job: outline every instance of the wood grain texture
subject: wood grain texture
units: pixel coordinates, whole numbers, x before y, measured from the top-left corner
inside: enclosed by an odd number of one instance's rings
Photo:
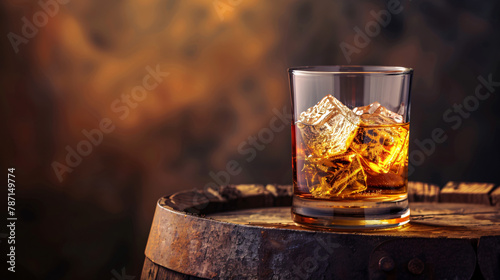
[[[313,230],[298,226],[291,221],[290,212],[292,186],[258,185],[242,185],[238,186],[226,186],[216,189],[180,193],[161,199],[158,203],[145,252],[147,258],[143,271],[143,279],[187,279],[183,278],[161,278],[172,271],[185,276],[207,279],[318,279],[331,279],[332,274],[344,279],[384,279],[391,275],[397,278],[409,278],[408,269],[397,269],[409,266],[409,262],[425,264],[422,277],[443,277],[451,279],[468,279],[481,273],[476,266],[476,249],[483,238],[488,237],[493,245],[500,240],[500,216],[497,208],[483,205],[444,203],[411,203],[411,222],[407,225],[396,229],[355,231],[339,230]],[[376,265],[381,257],[392,257],[396,268],[389,276]],[[416,262],[411,252],[420,252]],[[481,271],[490,272],[487,262]],[[490,264],[499,260],[489,260]],[[148,258],[154,264],[147,263]]]
[[[143,267],[143,269],[141,275],[141,279],[146,280],[153,280],[157,279],[157,275],[158,271],[159,268],[163,268],[161,266],[157,265],[151,261],[151,260],[146,257],[145,260]]]
[[[145,260],[141,276],[141,280],[208,280],[204,278],[200,278],[188,275],[183,274],[169,269],[159,265],[153,262],[146,257]]]
[[[427,183],[419,182],[408,182],[408,196],[409,202],[438,202],[439,200],[440,189],[439,186]]]
[[[494,188],[495,188],[495,184],[489,183],[472,183],[452,182],[448,182],[440,192],[440,201],[443,202],[470,203],[489,205],[491,205],[490,195]]]
[[[348,231],[342,230],[312,230],[318,232],[334,232],[339,234],[346,233],[354,235],[379,235],[396,237],[421,238],[438,238],[440,237],[478,239],[482,236],[495,235],[500,235],[500,217],[498,209],[489,206],[464,204],[444,203],[410,203],[411,215],[411,221],[408,225],[392,230],[352,230]],[[210,214],[206,218],[229,223],[234,224],[253,226],[296,230],[301,231],[313,231],[295,224],[290,217],[290,207],[275,207],[271,208],[267,208],[240,210]]]
[[[490,198],[491,196],[491,202],[493,206],[495,206],[500,207],[500,187],[498,187],[491,193]]]

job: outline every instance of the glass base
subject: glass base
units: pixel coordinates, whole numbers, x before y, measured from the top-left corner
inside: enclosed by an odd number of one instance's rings
[[[407,197],[403,199],[394,201],[333,201],[302,198],[294,194],[292,209],[292,219],[300,225],[315,228],[358,229],[381,229],[401,226],[409,222],[410,218],[410,212]]]

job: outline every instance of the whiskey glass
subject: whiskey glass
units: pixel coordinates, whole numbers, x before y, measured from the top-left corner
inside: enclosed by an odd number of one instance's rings
[[[292,126],[292,159],[294,192],[292,210],[292,217],[296,223],[310,227],[339,228],[383,228],[400,226],[408,222],[410,213],[407,196],[408,172],[408,155],[410,112],[410,92],[413,70],[409,68],[390,66],[307,66],[288,69],[293,113]]]

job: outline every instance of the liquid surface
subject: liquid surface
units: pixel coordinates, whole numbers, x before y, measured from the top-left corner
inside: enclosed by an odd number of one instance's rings
[[[330,95],[328,95],[316,105],[301,113],[298,121],[292,127],[294,190],[296,195],[304,199],[339,200],[396,201],[406,198],[409,133],[409,123],[403,123],[401,115],[388,110],[376,102],[369,105],[351,110]]]

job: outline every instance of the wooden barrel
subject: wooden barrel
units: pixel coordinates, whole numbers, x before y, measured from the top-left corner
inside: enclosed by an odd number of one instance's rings
[[[440,201],[439,187],[426,184],[411,183],[409,187],[411,223],[397,229],[356,231],[338,230],[311,230],[298,226],[292,222],[290,212],[292,187],[276,185],[241,185],[225,186],[217,190],[196,190],[178,193],[162,198],[158,202],[145,252],[146,257],[141,279],[500,279],[500,208],[489,205],[456,203],[416,202],[417,198],[421,201]],[[462,188],[457,188],[457,192],[466,193]],[[489,195],[495,192],[492,188],[487,191]],[[485,204],[493,201],[480,199]],[[472,196],[477,197],[477,189]]]

